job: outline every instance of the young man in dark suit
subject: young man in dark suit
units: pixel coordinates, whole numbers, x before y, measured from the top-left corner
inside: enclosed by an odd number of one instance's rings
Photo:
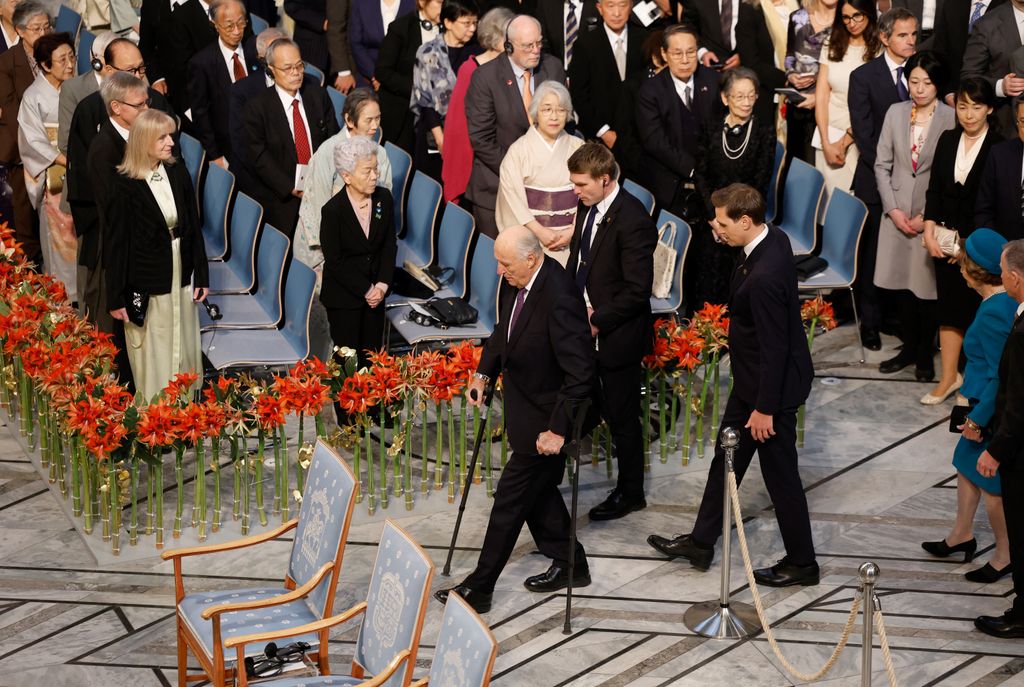
[[[244,5],[238,0],[222,0],[211,9],[213,23],[219,38],[202,49],[189,61],[188,95],[193,132],[201,143],[211,164],[225,167],[234,160],[230,136],[231,128],[239,124],[230,120],[230,99],[225,97],[232,84],[244,80],[249,74],[260,70],[254,39],[242,42],[246,24]]]
[[[1008,295],[1019,303],[1013,327],[1005,345],[999,368],[999,384],[996,401],[997,412],[993,424],[993,435],[986,451],[979,457],[977,467],[982,476],[989,477],[999,474],[1008,534],[1015,597],[1012,606],[1001,616],[981,616],[975,619],[975,626],[984,633],[1001,638],[1024,638],[1024,240],[1019,239],[1006,244],[1000,260],[1002,281]]]
[[[1011,170],[1021,170],[1024,163],[1024,124],[1020,123],[1024,115],[1024,97],[1017,97],[1013,109],[1016,116],[1017,135],[993,146],[986,161],[975,204],[975,226],[992,228],[1008,240],[1024,238],[1024,222],[1022,218],[1022,204],[1024,200],[1020,176]]]
[[[587,305],[591,331],[596,349],[600,408],[611,429],[619,467],[617,485],[605,501],[590,510],[590,520],[613,520],[645,507],[641,420],[642,357],[650,350],[652,331],[650,301],[653,279],[653,252],[658,239],[655,224],[641,203],[618,185],[616,159],[606,147],[591,141],[575,151],[568,161],[570,179],[580,200],[566,271],[574,277]]]
[[[599,26],[601,19],[596,7],[596,0],[538,0],[533,14],[539,22],[542,31],[544,52],[555,57],[568,69],[574,56],[575,42],[581,35]],[[515,11],[529,13],[529,9],[523,8],[519,9],[512,7]]]
[[[473,150],[473,167],[465,197],[473,203],[477,230],[493,238],[498,236],[494,213],[501,163],[510,146],[529,129],[530,121],[527,112],[527,103],[540,84],[548,79],[565,83],[565,73],[559,60],[541,52],[541,30],[536,18],[520,14],[510,22],[507,32],[506,52],[476,69],[473,73],[465,104],[468,132]]]
[[[506,429],[513,452],[497,485],[478,564],[461,584],[434,594],[439,601],[446,602],[449,591],[454,590],[481,613],[490,610],[494,586],[512,552],[524,523],[528,525],[540,552],[554,561],[546,572],[525,579],[524,586],[532,592],[552,592],[567,586],[570,531],[570,517],[558,487],[565,471],[566,457],[563,452],[570,438],[575,409],[592,394],[595,368],[593,346],[583,298],[571,278],[554,259],[545,256],[537,237],[521,225],[502,231],[493,248],[504,281],[499,292],[499,321],[484,350],[469,390],[471,402],[481,406],[486,385],[502,374]],[[576,542],[574,587],[590,585],[590,573],[583,546]]]
[[[243,121],[248,148],[247,161],[252,172],[252,183],[256,198],[264,208],[263,220],[291,238],[294,234],[302,192],[302,174],[312,155],[322,142],[339,131],[334,109],[324,89],[317,84],[305,81],[299,47],[289,39],[279,39],[269,46],[267,56],[268,68],[274,79],[274,86],[259,93],[246,106]]]
[[[579,117],[579,130],[588,138],[601,140],[605,145],[614,150],[617,134],[613,126],[624,90],[623,85],[625,79],[646,67],[642,49],[649,32],[641,26],[630,22],[633,4],[632,0],[600,0],[596,5],[603,22],[580,33],[574,47],[575,60],[569,66],[568,79],[574,107]]]
[[[806,500],[798,470],[796,444],[796,410],[807,400],[814,372],[801,317],[790,242],[781,230],[764,222],[765,202],[758,191],[744,184],[733,184],[712,194],[716,235],[723,243],[743,248],[743,260],[734,272],[729,303],[729,346],[733,383],[720,426],[740,429],[741,439],[734,456],[737,483],[741,481],[756,450],[760,461],[762,475],[777,516],[786,551],[785,557],[772,567],[754,571],[758,582],[769,586],[816,585],[819,579]],[[714,556],[714,545],[721,534],[722,514],[724,449],[719,438],[693,532],[671,539],[652,534],[647,541],[666,556],[687,558],[693,566],[707,571]]]

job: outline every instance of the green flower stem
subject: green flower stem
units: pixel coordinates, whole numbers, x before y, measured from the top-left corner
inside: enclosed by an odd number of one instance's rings
[[[467,397],[464,395],[460,397],[460,422],[458,434],[460,438],[459,445],[459,478],[458,483],[460,488],[466,483],[467,471],[467,463],[466,459],[467,447],[467,438],[466,434],[467,424]]]
[[[249,532],[250,524],[250,509],[251,477],[254,469],[251,463],[253,459],[249,456],[247,448],[247,442],[243,434],[239,461],[241,477],[241,503],[240,507],[241,515],[241,533],[244,535]]]
[[[147,461],[146,468],[147,479],[146,494],[147,503],[146,508],[146,515],[147,521],[145,531],[145,535],[150,535],[154,532],[155,522],[155,501],[156,497],[154,489],[155,482],[154,479],[154,465]],[[151,457],[154,454],[150,452]]]
[[[440,490],[443,486],[443,471],[442,454],[444,418],[442,402],[435,402],[436,420],[436,451],[434,471],[434,490]]]
[[[649,470],[650,462],[650,442],[651,408],[652,372],[650,368],[645,368],[645,379],[644,390],[642,395],[643,413],[643,428],[642,437],[645,467],[645,470]]]
[[[392,459],[392,491],[396,498],[402,494],[405,487],[404,470],[403,466],[410,438],[408,430],[411,420],[408,405],[409,405],[407,397],[403,402],[397,413],[391,416],[392,440],[392,446],[401,439],[401,443]],[[404,411],[405,420],[401,419]]]
[[[105,476],[101,470],[98,476],[99,481],[101,524],[102,540],[106,542],[111,540],[111,500],[110,502],[112,488],[110,483],[113,478],[111,476],[113,469],[108,460],[107,465],[108,469]]]
[[[45,395],[41,393],[38,396],[38,402],[36,407],[37,421],[40,430],[39,443],[41,468],[45,469],[49,468],[49,483],[55,483],[55,469],[52,465],[50,450],[48,419],[48,415],[46,411],[46,402]]]
[[[374,454],[372,446],[371,423],[368,417],[364,415],[361,419],[364,430],[366,453],[367,477],[368,513],[372,516],[376,511],[377,499],[375,491],[374,477]]]
[[[382,407],[381,412],[380,435],[379,464],[378,500],[381,508],[386,509],[389,504],[389,498],[387,484],[387,428],[390,417],[389,409]]]
[[[279,439],[279,434],[278,427],[275,426],[272,431],[272,438],[274,446],[274,492],[272,504],[272,514],[276,515],[281,513],[282,471],[283,463],[281,453],[281,443]]]
[[[82,479],[84,512],[84,530],[86,534],[91,534],[93,527],[93,511],[91,479],[91,470],[89,464],[91,460],[87,453],[85,446],[80,443],[78,449],[78,460]]]
[[[240,460],[238,438],[233,435],[230,439],[230,455],[232,463],[233,473],[232,517],[232,519],[237,521],[241,516],[241,498],[243,483],[243,466]]]
[[[82,459],[80,456],[85,453],[79,436],[76,432],[73,436],[70,450],[71,454],[70,458],[72,483],[72,510],[74,517],[82,516],[81,466]]]
[[[678,447],[677,434],[678,397],[676,380],[674,376],[669,385],[669,390],[671,398],[669,424],[669,452],[674,453]]]
[[[660,460],[663,464],[667,462],[667,448],[668,450],[666,419],[666,376],[662,372],[658,379],[658,401],[659,423],[659,450]]]
[[[687,465],[690,457],[693,395],[694,374],[689,372],[687,378],[685,397],[683,400],[684,408],[684,420],[682,446],[682,465]]]
[[[406,400],[406,418],[404,444],[403,446],[405,455],[404,460],[403,491],[405,496],[406,510],[412,510],[414,506],[413,494],[411,485],[412,475],[412,468],[411,464],[412,452],[412,432],[414,421],[415,411],[413,400],[410,395]]]
[[[181,524],[184,505],[183,463],[184,447],[178,444],[175,448],[175,476],[177,488],[177,501],[172,536],[177,539],[181,534]]]
[[[421,430],[421,457],[422,461],[421,470],[421,482],[420,486],[422,495],[428,493],[429,487],[429,462],[427,458],[428,448],[428,414],[425,400],[421,412],[421,419],[422,423]]]
[[[454,400],[447,402],[448,439],[449,441],[448,464],[448,502],[453,504],[457,488],[455,482],[456,478],[458,453],[457,446],[455,439],[454,404]]]
[[[139,477],[139,460],[136,453],[137,446],[133,444],[130,450],[130,498],[131,510],[129,530],[129,543],[132,547],[138,543],[138,502],[137,493]]]
[[[715,353],[713,360],[713,386],[712,409],[712,426],[717,433],[719,431],[720,417],[720,353]]]
[[[212,454],[214,485],[214,492],[213,513],[211,529],[215,533],[219,531],[221,524],[221,479],[220,456],[221,444],[222,436],[220,434],[212,439]]]
[[[353,470],[359,487],[356,494],[356,502],[361,503],[364,498],[364,491],[361,470],[362,436],[361,437],[362,425],[357,419],[355,427],[356,431],[353,452]]]
[[[480,407],[473,405],[473,415],[472,436],[474,440],[479,432],[481,419],[480,414]],[[481,469],[480,462],[478,459],[474,467],[473,480],[473,484],[479,484],[481,481]]]
[[[196,480],[193,514],[193,519],[197,519],[198,510],[198,542],[205,542],[207,535],[206,481],[205,440],[201,437],[195,446]]]
[[[281,488],[281,513],[282,523],[287,521],[290,516],[290,503],[291,493],[290,488],[289,469],[290,459],[286,429],[283,425],[280,429],[280,457],[282,475]]]
[[[297,480],[297,488],[300,493],[304,493],[305,470],[302,465],[301,460],[301,452],[304,446],[304,415],[300,413],[298,420],[298,436],[297,438],[298,456],[296,472]]]
[[[120,549],[121,510],[118,486],[118,470],[116,465],[111,464],[108,473],[108,492],[109,506],[110,510],[112,551],[114,555],[119,555]]]
[[[262,428],[258,428],[258,438],[257,455],[255,469],[255,495],[257,514],[259,519],[260,525],[265,527],[268,522],[267,516],[264,505],[263,479],[263,472],[265,452],[265,430]]]
[[[327,437],[326,426],[321,414],[315,415],[315,429],[317,438],[321,439],[326,440]]]
[[[156,519],[155,531],[156,533],[156,548],[159,549],[163,548],[164,540],[163,485],[163,468],[162,462],[155,466]]]

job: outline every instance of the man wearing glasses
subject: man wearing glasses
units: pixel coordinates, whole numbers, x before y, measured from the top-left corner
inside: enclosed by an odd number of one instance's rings
[[[494,239],[498,236],[495,211],[501,161],[511,145],[528,131],[531,123],[527,111],[537,87],[545,81],[552,80],[565,84],[565,73],[560,60],[541,52],[542,45],[541,26],[537,20],[527,15],[518,15],[510,22],[506,30],[505,53],[481,66],[473,73],[465,104],[468,132],[474,154],[472,171],[466,195],[473,203],[477,229]]]
[[[244,5],[238,0],[216,0],[211,5],[211,16],[219,38],[199,51],[189,63],[188,97],[193,131],[202,144],[211,163],[227,168],[229,161],[233,162],[229,119],[230,99],[225,96],[232,84],[242,80],[252,71],[259,68],[254,39],[242,41],[247,24]]]

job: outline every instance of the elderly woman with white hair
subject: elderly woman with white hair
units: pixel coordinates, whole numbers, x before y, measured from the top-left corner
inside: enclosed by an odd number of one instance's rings
[[[533,232],[544,247],[544,252],[565,265],[575,220],[577,201],[569,175],[567,160],[584,142],[565,131],[566,123],[573,111],[570,94],[563,84],[553,81],[545,81],[538,86],[529,108],[530,119],[535,124],[510,147],[501,165],[495,215],[499,232],[514,226],[524,226]]]
[[[361,365],[366,363],[366,351],[381,348],[385,319],[384,300],[394,273],[397,245],[393,219],[393,201],[390,192],[378,185],[378,145],[366,136],[355,136],[338,143],[334,153],[335,166],[346,186],[322,207],[320,239],[324,260],[320,300],[327,312],[331,337],[335,346],[356,349]]]

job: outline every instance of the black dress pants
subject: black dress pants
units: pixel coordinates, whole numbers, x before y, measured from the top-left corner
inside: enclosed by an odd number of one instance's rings
[[[524,523],[528,526],[539,550],[561,568],[568,568],[570,529],[570,516],[558,487],[562,480],[566,463],[566,455],[531,455],[513,452],[500,477],[495,493],[483,544],[476,569],[462,583],[477,592],[492,593],[496,582],[511,555]],[[577,571],[586,571],[588,565],[583,547],[577,540],[575,563]]]
[[[382,348],[385,317],[385,304],[381,303],[377,308],[371,308],[367,305],[356,309],[326,308],[330,335],[334,346],[339,348],[347,347],[356,350],[359,368],[366,366],[368,362],[367,350],[375,351]],[[339,425],[348,423],[351,419],[338,403],[334,404]]]
[[[644,475],[641,420],[641,389],[643,373],[640,363],[612,369],[599,365],[598,374],[601,392],[601,414],[608,424],[612,435],[618,466],[617,490],[630,500],[644,498]]]
[[[741,439],[734,455],[734,467],[738,484],[740,484],[756,450],[758,454],[763,478],[774,507],[785,547],[788,563],[805,566],[816,561],[806,499],[798,469],[798,459],[796,447],[796,409],[783,410],[773,416],[774,436],[762,443],[756,442],[746,424],[754,408],[731,394],[724,410],[721,427],[731,427],[740,431]],[[723,471],[724,453],[719,436],[697,519],[692,530],[692,536],[698,543],[713,546],[722,533],[722,511],[723,491],[726,487]]]
[[[1017,620],[1024,620],[1024,504],[1024,466],[1000,466],[998,472],[1001,484],[1003,509],[1005,515],[1008,538],[1010,559],[1013,569],[1013,587],[1015,595],[1012,606],[1012,615]]]
[[[878,330],[882,322],[881,291],[874,285],[874,278],[880,223],[883,212],[880,204],[867,204],[868,212],[858,251],[857,279],[854,288],[861,328]]]

